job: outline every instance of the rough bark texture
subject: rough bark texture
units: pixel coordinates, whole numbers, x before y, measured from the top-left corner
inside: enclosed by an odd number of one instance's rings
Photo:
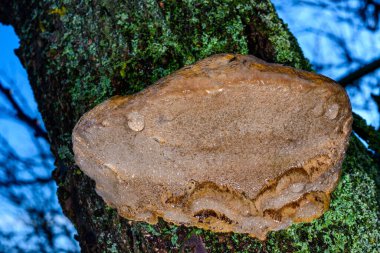
[[[209,252],[290,252],[300,250],[316,252],[327,250],[331,252],[350,250],[361,252],[376,251],[379,247],[379,214],[376,154],[369,153],[356,137],[352,137],[343,168],[342,180],[332,195],[330,210],[321,218],[311,224],[298,224],[284,231],[271,233],[266,242],[262,243],[245,235],[235,234],[218,234],[192,228],[180,227],[160,221],[154,226],[139,222],[132,222],[118,216],[116,211],[106,206],[94,189],[94,183],[75,166],[71,148],[71,132],[79,117],[85,112],[112,95],[133,93],[142,89],[162,77],[185,65],[215,53],[250,53],[270,62],[275,62],[310,71],[310,65],[303,55],[296,41],[276,14],[270,1],[245,1],[241,0],[211,1],[156,1],[148,0],[134,1],[102,0],[64,1],[4,0],[0,4],[0,22],[13,25],[21,40],[20,48],[17,53],[27,72],[50,138],[52,152],[57,157],[55,175],[59,190],[59,199],[65,213],[76,226],[81,247],[84,252],[175,252],[196,248],[201,252],[203,243]],[[357,117],[353,130],[363,132],[373,146],[378,147],[378,134]]]

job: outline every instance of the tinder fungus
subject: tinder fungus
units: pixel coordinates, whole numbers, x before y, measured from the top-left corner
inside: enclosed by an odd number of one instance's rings
[[[96,182],[97,193],[111,206],[116,208],[122,217],[155,224],[160,216],[166,221],[187,226],[194,226],[218,232],[246,233],[263,240],[269,231],[283,229],[296,222],[309,222],[323,214],[329,206],[330,194],[337,184],[351,129],[352,118],[349,100],[344,89],[330,79],[319,75],[276,64],[269,64],[252,56],[223,54],[213,56],[186,67],[160,80],[154,85],[135,95],[114,97],[104,102],[85,114],[78,122],[73,132],[73,146],[76,162],[83,171]]]

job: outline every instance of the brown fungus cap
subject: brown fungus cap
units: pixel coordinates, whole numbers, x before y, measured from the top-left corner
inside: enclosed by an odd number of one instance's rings
[[[160,80],[154,85],[135,95],[112,98],[97,106],[82,117],[73,131],[73,146],[76,162],[83,171],[95,181],[98,194],[110,205],[116,208],[121,216],[134,220],[156,223],[160,217],[169,222],[208,229],[217,232],[247,233],[254,237],[265,239],[267,232],[285,228],[295,222],[309,222],[323,214],[328,208],[330,194],[338,182],[341,166],[351,129],[352,118],[349,100],[344,89],[331,80],[323,76],[275,64],[269,64],[252,56],[224,54],[213,56],[186,67]]]

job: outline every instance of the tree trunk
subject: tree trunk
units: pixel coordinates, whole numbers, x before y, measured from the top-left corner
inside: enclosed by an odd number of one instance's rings
[[[170,252],[188,251],[193,248],[201,252],[204,244],[207,252],[290,252],[298,250],[317,252],[327,250],[334,252],[354,249],[365,252],[374,250],[380,245],[378,228],[379,222],[377,165],[373,157],[356,137],[352,136],[344,164],[341,182],[333,194],[330,210],[321,218],[310,224],[297,224],[284,231],[272,232],[264,243],[244,235],[234,234],[218,234],[198,229],[172,225],[162,221],[153,226],[140,222],[129,221],[118,216],[116,211],[106,206],[94,189],[94,183],[75,166],[71,146],[71,132],[80,115],[114,94],[127,94],[139,91],[153,82],[183,66],[216,53],[233,53],[252,54],[270,62],[275,62],[311,71],[309,63],[304,57],[295,39],[277,15],[271,3],[267,0],[170,1],[132,0],[128,1],[110,0],[55,1],[51,0],[3,0],[0,5],[0,22],[13,25],[21,41],[17,54],[25,67],[49,135],[52,151],[56,158],[55,180],[59,186],[58,196],[64,212],[76,226],[81,249],[85,252]],[[356,118],[355,127],[371,137],[370,144],[380,140],[375,131]]]

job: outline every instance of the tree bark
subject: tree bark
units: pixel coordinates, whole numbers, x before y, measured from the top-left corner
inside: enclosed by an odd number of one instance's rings
[[[27,72],[50,139],[51,149],[56,159],[54,176],[58,186],[58,196],[64,212],[74,224],[78,232],[78,239],[83,252],[172,252],[189,251],[193,248],[201,252],[204,244],[207,252],[290,252],[300,250],[308,250],[314,252],[358,249],[364,251],[375,249],[380,244],[377,229],[379,221],[377,166],[372,156],[356,137],[352,137],[343,168],[342,180],[332,197],[331,210],[312,224],[297,224],[284,231],[271,233],[266,242],[261,242],[245,235],[213,233],[199,229],[175,226],[162,221],[154,226],[139,222],[129,221],[118,216],[116,211],[106,206],[94,189],[94,183],[75,166],[71,146],[71,132],[79,117],[98,103],[116,94],[128,94],[139,91],[153,82],[183,66],[216,53],[235,53],[252,54],[270,62],[275,62],[311,71],[310,65],[303,55],[296,40],[278,16],[269,0],[172,1],[134,0],[129,1],[109,0],[56,1],[52,0],[33,1],[29,0],[3,0],[0,5],[0,22],[13,25],[20,39],[20,47],[16,52]]]

